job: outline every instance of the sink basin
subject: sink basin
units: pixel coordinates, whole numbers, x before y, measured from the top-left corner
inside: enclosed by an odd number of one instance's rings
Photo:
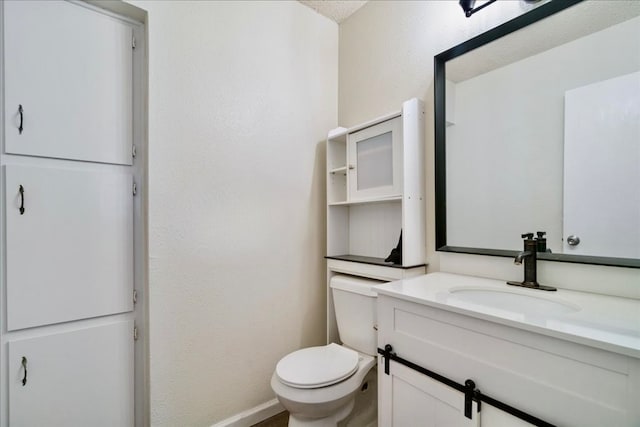
[[[520,313],[527,315],[544,316],[568,314],[579,311],[579,307],[571,303],[554,299],[506,290],[489,288],[453,288],[449,290],[450,295],[448,299],[452,302],[458,301],[500,310],[505,310]]]

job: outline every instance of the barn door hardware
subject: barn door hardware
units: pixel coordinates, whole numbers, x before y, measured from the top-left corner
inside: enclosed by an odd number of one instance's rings
[[[389,365],[390,359],[446,385],[464,394],[465,395],[464,410],[465,417],[472,419],[472,401],[478,402],[478,412],[482,401],[527,422],[536,426],[543,427],[557,427],[538,418],[482,393],[476,386],[475,382],[471,379],[467,379],[464,385],[423,367],[400,357],[393,350],[393,346],[386,344],[384,350],[378,347],[378,353],[384,358],[385,366],[384,373],[389,375]]]
[[[384,356],[385,362],[385,374],[389,375],[389,362],[392,360],[405,366],[411,369],[419,372],[460,392],[465,394],[465,398],[464,411],[467,418],[472,419],[472,401],[478,401],[478,410],[480,410],[480,401],[475,398],[475,383],[471,380],[467,380],[464,385],[458,383],[450,379],[400,357],[395,354],[391,345],[387,344],[384,350],[378,349],[378,353]]]

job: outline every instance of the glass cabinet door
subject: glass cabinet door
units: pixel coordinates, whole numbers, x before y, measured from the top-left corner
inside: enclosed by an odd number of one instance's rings
[[[402,154],[401,117],[397,117],[359,131],[349,135],[349,196],[351,200],[400,196],[402,187],[401,158]]]

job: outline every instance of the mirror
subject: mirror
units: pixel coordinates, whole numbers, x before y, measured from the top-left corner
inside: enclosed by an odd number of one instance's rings
[[[545,231],[548,251],[537,255],[539,259],[640,268],[640,1],[604,1],[552,0],[519,17],[435,56],[436,250],[512,257],[523,248],[521,233]]]

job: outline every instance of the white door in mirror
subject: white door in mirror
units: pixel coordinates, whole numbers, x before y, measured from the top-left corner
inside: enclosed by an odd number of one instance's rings
[[[564,253],[570,254],[628,258],[640,258],[640,188],[638,184],[640,180],[640,71],[566,91],[565,98],[564,183]]]

